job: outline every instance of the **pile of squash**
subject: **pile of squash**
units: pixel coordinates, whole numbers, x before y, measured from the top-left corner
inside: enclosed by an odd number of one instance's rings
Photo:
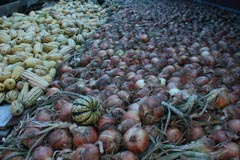
[[[106,21],[107,9],[92,2],[86,2],[82,0],[76,1],[67,1],[61,0],[53,6],[44,8],[42,10],[32,11],[27,15],[20,13],[14,13],[9,17],[0,17],[0,105],[4,102],[11,103],[11,110],[14,116],[18,116],[22,114],[25,108],[34,105],[36,99],[40,97],[54,78],[56,74],[56,65],[68,59],[72,55],[74,51],[78,50],[82,45],[98,27]]]

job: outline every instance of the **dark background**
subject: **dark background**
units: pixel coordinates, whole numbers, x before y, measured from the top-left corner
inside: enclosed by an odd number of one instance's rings
[[[215,5],[220,5],[220,6],[229,8],[240,11],[240,0],[196,0],[202,2],[207,2],[211,3]]]

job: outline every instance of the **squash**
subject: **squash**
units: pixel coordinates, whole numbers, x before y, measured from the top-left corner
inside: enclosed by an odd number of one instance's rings
[[[5,88],[9,90],[10,90],[14,89],[16,85],[16,81],[12,78],[7,78],[4,82]]]
[[[30,107],[34,105],[35,104],[36,104],[38,98],[44,94],[43,90],[39,87],[34,87],[25,95],[27,96],[23,97],[23,99],[22,103],[23,103],[25,107]]]
[[[17,100],[16,100],[12,102],[10,108],[10,110],[13,116],[18,116],[22,115],[22,114],[24,111],[24,107],[22,103]]]
[[[6,102],[11,103],[16,100],[17,100],[19,93],[20,92],[16,89],[12,90],[11,90],[7,92],[5,98]]]
[[[81,97],[73,101],[72,112],[72,117],[73,121],[80,125],[94,125],[98,120],[101,114],[101,106],[96,99],[90,96],[79,96]]]
[[[0,105],[5,99],[5,92],[0,92]]]

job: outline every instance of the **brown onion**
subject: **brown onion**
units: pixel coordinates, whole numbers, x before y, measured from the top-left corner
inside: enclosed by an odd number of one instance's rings
[[[24,157],[19,155],[20,156],[16,156],[16,154],[19,154],[19,152],[13,151],[5,151],[1,156],[2,159],[0,160],[24,160]]]
[[[230,130],[235,132],[238,133],[240,132],[240,119],[233,119],[229,121],[228,120],[227,124]]]
[[[205,136],[206,133],[205,132],[203,128],[204,127],[194,127],[191,129],[190,136],[191,141],[192,140],[196,140],[204,136]]]
[[[147,34],[141,34],[140,36],[140,40],[145,43],[147,43],[149,40],[149,38]]]
[[[98,121],[97,126],[97,127],[100,131],[101,129],[104,125],[112,124],[115,125],[116,124],[116,120],[113,118],[111,114],[106,113],[106,114],[101,115],[101,116]]]
[[[115,108],[114,107],[111,111],[112,116],[116,121],[120,121],[122,116],[127,112],[123,109],[118,107]]]
[[[79,64],[80,67],[84,67],[90,63],[92,58],[91,57],[91,56],[86,54],[82,54]]]
[[[224,130],[220,129],[219,130],[213,131],[209,136],[209,138],[211,138],[217,142],[218,143],[225,141],[229,139]]]
[[[225,116],[228,118],[236,119],[240,119],[240,105],[230,105],[226,107],[226,109],[225,107],[223,111]]]
[[[117,92],[117,94],[123,101],[128,102],[130,101],[130,95],[127,91],[121,90]]]
[[[137,103],[133,103],[128,106],[128,111],[132,111],[139,112],[139,107],[141,106]]]
[[[71,128],[73,129],[71,130],[73,134],[73,143],[75,147],[78,147],[82,145],[82,144],[91,143],[93,144],[94,143],[97,141],[98,137],[97,131],[92,127],[90,126],[79,126],[75,128]]]
[[[156,126],[152,125],[147,125],[143,126],[143,130],[144,128],[150,137],[151,135],[153,138],[157,137],[157,136],[159,133],[158,128],[157,130]]]
[[[53,155],[53,152],[51,148],[46,146],[40,146],[36,148],[33,150],[32,156],[32,160],[51,160]]]
[[[117,152],[120,148],[121,143],[122,139],[122,136],[120,132],[116,130],[112,129],[110,130],[105,130],[102,132],[100,134],[98,138],[99,141],[103,142],[103,146],[105,154],[106,153],[113,153]]]
[[[149,137],[146,131],[143,129],[139,127],[132,127],[125,132],[123,141],[125,148],[132,152],[136,154],[143,153],[148,148],[149,142]]]
[[[140,122],[140,117],[138,113],[139,112],[132,111],[128,111],[124,114],[123,115],[121,118],[121,121],[123,121],[127,119],[132,119],[137,121]]]
[[[117,107],[124,108],[124,103],[122,99],[117,95],[112,95],[110,96],[106,99],[105,104],[103,107],[107,108],[111,109],[109,108]]]
[[[56,87],[50,87],[52,88],[48,88],[47,91],[46,96],[50,96],[58,92],[60,92],[60,89]]]
[[[118,129],[123,133],[127,132],[126,131],[139,123],[140,122],[134,119],[124,119],[126,120],[122,120],[120,124],[118,125]]]
[[[97,146],[96,146],[92,144],[83,144],[83,145],[77,148],[73,153],[72,160],[99,160],[100,158],[100,153]]]
[[[72,119],[72,103],[67,102],[65,103],[64,103],[60,110],[60,112],[59,116],[60,120],[65,121],[71,121]]]
[[[65,129],[55,129],[55,130],[51,132],[48,136],[48,141],[52,148],[55,149],[70,149],[72,146],[72,138],[69,132]]]
[[[26,128],[23,133],[22,137],[24,138],[22,142],[23,144],[29,148],[31,148],[33,144],[36,144],[34,143],[38,140],[39,136],[33,136],[35,135],[41,131],[39,128],[33,127],[28,127],[30,128]]]
[[[50,121],[54,119],[54,117],[51,110],[50,110],[42,109],[44,110],[40,110],[36,115],[36,120],[39,121]]]
[[[182,132],[177,128],[171,127],[173,128],[168,128],[166,132],[166,136],[169,141],[173,143],[175,143],[180,140],[181,137],[182,139]]]
[[[228,141],[222,144],[223,147],[222,147],[218,150],[212,153],[214,156],[215,154],[215,158],[221,160],[225,160],[235,158],[239,158],[240,154],[240,148],[238,144],[234,142],[230,141]]]
[[[60,110],[65,103],[69,103],[67,101],[63,99],[58,99],[60,100],[57,100],[54,106],[55,111],[56,110]]]
[[[164,113],[164,110],[161,104],[161,98],[157,96],[149,96],[151,97],[147,97],[140,105],[139,110],[139,114],[141,118],[142,119],[144,124],[151,124],[156,123],[160,121]]]
[[[115,155],[113,156],[118,158],[116,159],[118,160],[138,160],[137,156],[132,152],[128,151],[124,151],[119,153],[118,153]]]
[[[230,104],[230,100],[229,93],[225,90],[220,93],[218,95],[214,103],[214,107],[219,109],[223,109],[224,108],[229,104]]]

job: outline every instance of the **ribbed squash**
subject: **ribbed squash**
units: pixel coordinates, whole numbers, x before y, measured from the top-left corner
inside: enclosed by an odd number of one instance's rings
[[[91,125],[95,124],[98,120],[101,114],[101,106],[96,99],[90,96],[81,96],[80,98],[76,99],[73,103],[72,111],[72,115],[73,121],[79,124],[80,125]]]
[[[21,102],[20,102],[17,100],[16,100],[12,102],[10,108],[10,110],[14,117],[15,116],[20,116],[24,111],[24,107]]]
[[[29,107],[34,105],[35,104],[36,104],[38,98],[44,94],[43,90],[39,87],[33,87],[27,94],[23,99],[22,103],[26,106],[24,107]]]
[[[20,92],[16,89],[12,90],[11,90],[6,93],[6,97],[5,98],[6,102],[10,103],[14,101],[15,100],[17,100],[19,93]]]
[[[5,99],[5,92],[0,92],[0,105]]]

